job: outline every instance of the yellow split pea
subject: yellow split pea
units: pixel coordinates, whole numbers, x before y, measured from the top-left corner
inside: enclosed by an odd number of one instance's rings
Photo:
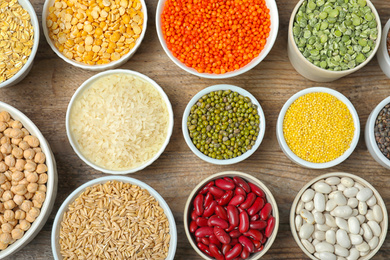
[[[347,106],[331,94],[317,92],[319,93],[310,93],[300,97],[295,101],[291,105],[286,112],[283,124],[283,129],[284,137],[289,147],[295,155],[306,161],[316,163],[323,163],[331,161],[339,157],[350,147],[354,134],[355,128],[352,116]]]
[[[49,7],[49,13],[47,17],[46,24],[49,31],[49,36],[56,48],[68,58],[85,64],[92,65],[106,64],[119,59],[130,51],[135,45],[136,41],[140,36],[143,28],[144,16],[141,10],[142,6],[140,0],[55,0],[54,6]]]

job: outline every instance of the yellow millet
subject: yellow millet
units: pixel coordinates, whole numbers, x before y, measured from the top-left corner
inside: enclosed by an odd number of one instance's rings
[[[339,157],[350,147],[354,134],[355,128],[352,116],[349,110],[345,104],[332,95],[327,93],[310,93],[298,98],[287,110],[284,118],[283,127],[284,138],[292,152],[305,161],[316,163],[323,163],[331,161]]]

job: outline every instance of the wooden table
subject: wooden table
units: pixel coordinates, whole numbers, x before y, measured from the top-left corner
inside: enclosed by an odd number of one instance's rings
[[[343,93],[354,105],[359,115],[361,127],[363,130],[368,116],[377,104],[390,94],[390,80],[383,74],[375,58],[366,66],[358,72],[331,83],[315,83],[304,78],[294,70],[288,59],[287,52],[287,31],[290,15],[297,1],[277,0],[280,24],[278,36],[275,45],[264,61],[247,73],[230,79],[220,80],[202,79],[185,72],[176,66],[165,54],[158,40],[155,25],[155,12],[157,0],[147,0],[149,18],[147,32],[141,46],[131,60],[120,68],[134,70],[144,74],[155,80],[166,92],[173,106],[175,121],[173,133],[169,144],[158,160],[144,170],[129,176],[142,180],[158,191],[168,203],[175,217],[178,233],[178,241],[176,259],[201,259],[191,247],[185,235],[183,225],[183,212],[185,203],[190,192],[202,179],[214,173],[229,170],[237,170],[251,174],[264,182],[273,193],[278,203],[280,214],[280,226],[276,240],[264,259],[305,259],[306,257],[294,241],[289,225],[289,213],[291,204],[295,196],[304,184],[316,176],[329,172],[342,171],[359,175],[371,183],[380,192],[385,202],[390,203],[390,172],[378,164],[368,153],[364,140],[364,131],[362,130],[359,142],[354,152],[345,162],[331,169],[321,170],[304,169],[291,162],[280,149],[276,138],[275,127],[278,114],[286,100],[298,91],[309,87],[320,86],[329,87]],[[0,90],[0,100],[17,108],[27,115],[38,127],[51,145],[57,162],[59,179],[57,196],[54,208],[45,226],[31,243],[7,260],[52,259],[50,236],[54,217],[61,204],[71,192],[85,182],[105,175],[89,167],[79,159],[72,149],[67,139],[65,127],[65,116],[68,103],[76,89],[87,79],[96,73],[73,67],[63,61],[50,49],[41,31],[40,44],[33,68],[28,76],[20,83],[13,87]],[[182,115],[188,101],[199,91],[208,86],[222,83],[232,84],[245,88],[257,98],[264,110],[267,125],[264,139],[260,147],[251,157],[240,163],[229,166],[217,166],[204,162],[194,155],[185,143],[181,130]],[[372,0],[384,24],[390,16],[390,1]],[[374,259],[389,259],[390,251],[390,238],[389,236]],[[44,0],[31,0],[40,21]]]

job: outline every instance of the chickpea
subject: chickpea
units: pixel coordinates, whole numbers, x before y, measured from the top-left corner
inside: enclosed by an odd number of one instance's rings
[[[34,159],[36,152],[32,149],[30,148],[26,150],[25,149],[23,155],[25,159],[30,160]]]
[[[5,202],[13,199],[14,195],[12,192],[13,191],[7,190],[3,193],[2,198],[4,202]]]
[[[31,226],[31,224],[27,221],[24,219],[19,222],[20,224],[20,229],[25,230],[23,231],[27,231]]]
[[[39,175],[38,184],[43,184],[47,183],[48,177],[49,176],[45,173],[43,173]]]
[[[19,142],[19,147],[24,151],[30,148],[30,147],[27,142],[22,140],[22,141]]]
[[[0,243],[0,250],[3,250],[7,248],[8,246],[9,245],[1,242]]]
[[[12,151],[12,155],[16,158],[18,159],[22,159],[24,154],[23,150],[22,149],[18,147],[14,147]]]
[[[0,185],[6,182],[7,180],[7,178],[5,174],[4,173],[0,173]]]
[[[2,233],[0,236],[0,242],[5,244],[9,244],[11,242],[12,238],[10,233]]]
[[[27,191],[31,193],[34,193],[38,191],[38,185],[39,187],[38,183],[29,183],[27,186]]]
[[[24,193],[24,197],[28,200],[30,200],[34,195],[34,193],[28,192],[25,194]]]
[[[38,174],[36,172],[32,172],[28,174],[25,174],[26,178],[26,179],[29,183],[33,183],[38,182],[39,178]]]
[[[13,201],[14,201],[16,205],[20,206],[23,202],[25,199],[25,197],[21,195],[16,194],[15,196],[14,194]]]
[[[40,147],[36,147],[32,149],[37,153],[40,152],[42,152],[42,149]]]
[[[42,204],[44,201],[46,197],[46,193],[42,191],[36,191],[35,195],[34,195],[33,199]]]
[[[12,238],[15,239],[19,239],[23,237],[24,233],[24,231],[18,228],[19,229],[13,229],[11,233]]]
[[[0,121],[0,132],[3,132],[8,126],[8,124],[6,122]]]
[[[4,213],[3,215],[0,215],[0,224],[7,223],[7,222],[4,217]]]
[[[17,120],[16,120],[12,122],[13,123],[9,125],[13,128],[22,129],[23,126],[21,122]]]
[[[27,200],[26,200],[20,205],[20,209],[21,209],[26,212],[26,213],[30,211],[33,206],[31,201]]]
[[[46,165],[44,164],[38,164],[36,170],[37,173],[40,174],[46,172],[47,172],[48,169]]]
[[[0,172],[4,172],[8,170],[9,167],[8,166],[4,161],[1,161],[0,164]]]
[[[34,158],[34,161],[37,163],[42,164],[44,163],[46,158],[44,153],[42,152],[37,152]]]
[[[14,219],[7,222],[13,226],[16,226],[18,224],[18,220]]]
[[[10,221],[14,220],[15,214],[13,210],[6,209],[4,212],[4,220],[9,222]]]
[[[9,143],[5,143],[1,145],[0,149],[1,153],[8,155],[9,154],[12,152],[12,145]]]
[[[9,155],[7,155],[4,159],[5,164],[9,166],[10,167],[14,167],[16,162],[16,161],[15,157],[11,154]]]
[[[22,138],[12,138],[11,141],[12,144],[19,145],[19,144],[22,140]]]
[[[34,136],[30,135],[26,136],[25,136],[23,140],[27,141],[30,146],[33,147],[38,147],[40,143],[38,138]]]
[[[1,185],[0,186],[2,189],[6,190],[10,190],[11,188],[12,187],[10,182],[8,181],[7,181]]]
[[[7,210],[11,210],[15,208],[16,206],[15,202],[13,200],[9,200],[5,202],[4,203],[4,208]]]
[[[12,138],[16,138],[18,139],[23,137],[24,135],[23,131],[21,129],[17,128],[12,128],[10,131],[10,137]]]
[[[12,171],[8,170],[5,172],[4,173],[4,174],[9,182],[10,181],[12,180]]]
[[[18,171],[23,171],[24,169],[24,167],[26,163],[26,161],[22,159],[18,159],[16,160],[15,169]]]
[[[31,216],[28,212],[26,215],[26,216],[25,220],[31,223],[35,221],[36,217]]]
[[[37,166],[35,162],[31,161],[27,161],[27,162],[24,167],[25,170],[28,171],[32,172],[36,170],[36,166]]]
[[[27,189],[26,185],[20,184],[16,186],[14,186],[14,188],[13,192],[16,194],[21,195],[25,195],[27,191]]]
[[[10,114],[6,111],[2,111],[1,113],[0,111],[0,121],[7,122],[11,119],[11,118]]]
[[[23,178],[22,180],[17,183],[20,185],[28,185],[29,183],[26,178]]]
[[[11,135],[12,128],[8,128],[4,130],[3,133],[4,135],[10,138],[11,138],[10,133]]]
[[[1,229],[3,233],[11,233],[12,229],[13,231],[13,227],[12,225],[8,223],[5,223],[1,225]]]
[[[38,201],[33,199],[32,202],[33,202],[33,206],[40,209],[41,207],[42,209],[42,205],[43,203],[38,202]]]
[[[38,188],[38,190],[46,193],[47,189],[47,186],[43,184],[40,184]]]
[[[4,158],[3,154],[0,152],[0,160],[1,162]]]
[[[6,144],[10,144],[11,142],[9,137],[3,135],[0,140],[0,143],[1,145]]]
[[[15,219],[20,220],[21,220],[25,219],[26,215],[26,212],[22,211],[24,210],[19,209],[15,211]]]
[[[23,131],[24,135],[25,136],[26,136],[30,135],[29,131],[25,128],[20,129]]]
[[[0,202],[0,213],[3,213],[5,211],[4,204]]]
[[[20,171],[17,171],[13,172],[11,176],[13,182],[14,181],[18,182],[21,181],[24,177],[24,173]]]

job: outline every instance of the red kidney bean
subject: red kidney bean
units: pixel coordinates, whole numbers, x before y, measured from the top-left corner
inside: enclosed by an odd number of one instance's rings
[[[219,198],[221,197],[226,193],[223,190],[215,186],[211,186],[209,189],[210,193],[213,195],[214,195],[215,198]]]
[[[227,229],[229,226],[228,222],[225,220],[221,219],[217,217],[215,218],[210,218],[208,221],[208,225],[211,226],[215,226],[219,227],[223,229]]]
[[[215,214],[221,218],[221,219],[228,220],[228,217],[226,211],[222,206],[218,205],[215,208]]]
[[[236,187],[234,183],[232,182],[230,182],[224,179],[218,179],[216,180],[215,181],[215,185],[220,188],[224,190],[232,190]]]
[[[265,230],[265,235],[267,238],[271,236],[272,233],[275,226],[275,218],[272,216],[270,216],[267,222],[267,226]]]
[[[196,242],[201,242],[201,238],[199,237],[197,237],[195,238]]]
[[[222,247],[221,251],[223,255],[227,255],[225,254],[233,247],[229,244],[223,244]]]
[[[216,201],[212,201],[209,206],[210,207],[207,207],[204,211],[203,215],[204,217],[208,217],[214,214],[215,210],[216,205],[217,207],[217,203]]]
[[[217,246],[213,244],[211,244],[209,245],[210,253],[218,260],[224,260],[224,257]]]
[[[247,259],[249,257],[250,253],[250,252],[244,247],[241,253],[240,258],[243,259]]]
[[[216,237],[214,234],[212,235],[210,235],[209,238],[210,243],[214,244],[215,245],[219,248],[221,248],[222,244],[220,242]]]
[[[239,218],[239,231],[242,233],[244,233],[248,231],[250,224],[249,220],[249,216],[248,216],[247,212],[244,211],[240,213]]]
[[[211,254],[208,246],[200,242],[197,244],[197,245],[200,250],[211,257],[213,257],[213,255]]]
[[[194,220],[195,220],[199,217],[194,210],[194,208],[191,214],[191,219]]]
[[[238,238],[232,238],[230,244],[233,248],[237,243],[239,243],[238,240]]]
[[[252,241],[248,237],[241,235],[238,239],[239,243],[251,253],[254,251],[255,247]]]
[[[238,209],[235,207],[231,205],[227,206],[227,214],[229,222],[232,227],[234,227],[238,226],[239,222],[239,216]]]
[[[251,191],[250,187],[246,181],[241,178],[237,176],[236,175],[233,179],[233,180],[237,186],[241,187],[246,193],[249,193]]]
[[[247,211],[250,216],[253,216],[254,215],[262,209],[264,205],[264,201],[261,197],[257,197],[253,204],[252,205]]]
[[[214,181],[211,181],[199,191],[198,194],[206,194],[209,190],[210,187],[214,185]]]
[[[251,221],[249,227],[250,225],[250,229],[254,229],[261,230],[267,227],[267,222],[262,220],[257,220],[259,221]]]
[[[194,206],[194,210],[197,215],[200,216],[202,215],[204,210],[203,203],[204,196],[202,194],[198,194],[195,198],[193,202]]]
[[[201,237],[201,242],[206,245],[209,245],[210,243],[210,242],[209,238],[205,237],[203,237],[202,239]]]
[[[225,259],[228,260],[232,260],[237,257],[240,256],[240,255],[242,251],[242,245],[239,243],[237,243],[234,247],[225,254]]]
[[[235,193],[231,190],[229,190],[217,201],[219,205],[223,206],[228,204],[231,200],[234,194]]]
[[[225,230],[226,232],[230,232],[238,227],[235,227],[231,225],[226,229]]]
[[[214,199],[213,195],[209,192],[207,192],[207,193],[204,200],[204,208],[207,208]]]
[[[241,203],[240,207],[243,209],[247,209],[251,207],[255,201],[256,199],[256,195],[252,192],[248,194],[244,202],[242,203]]]
[[[272,209],[272,207],[270,203],[266,203],[262,209],[260,213],[260,218],[263,220],[267,220],[271,213]]]
[[[244,202],[245,198],[243,195],[236,195],[230,200],[229,205],[237,206]]]
[[[260,216],[257,214],[255,215],[254,215],[250,217],[250,221],[255,221],[260,220]]]
[[[266,244],[267,238],[263,233],[263,239],[260,241],[262,245],[263,244],[264,246],[265,242]]]
[[[255,247],[255,250],[261,246],[262,245],[260,241],[255,240],[251,239]],[[211,240],[210,241],[211,243]]]
[[[242,211],[246,211],[245,210],[239,207],[238,208],[239,213],[244,212]]]
[[[192,220],[189,226],[189,229],[191,233],[194,233],[198,227],[198,224],[197,226],[196,221]]]
[[[214,234],[219,241],[223,244],[229,244],[231,242],[231,238],[222,228],[215,226],[213,232],[214,230]]]
[[[200,218],[197,218],[195,222],[196,222],[196,224],[200,227],[208,226],[208,219],[207,219],[203,217],[198,217]]]
[[[236,195],[241,195],[245,196],[248,194],[244,191],[245,190],[240,187],[236,187],[235,192]]]
[[[235,238],[237,238],[243,234],[237,229],[235,229],[229,232],[230,237]]]
[[[202,227],[198,228],[195,232],[195,236],[198,237],[207,237],[213,234],[214,234],[214,229],[211,227]]]
[[[250,229],[245,233],[243,234],[246,236],[252,238],[258,241],[261,241],[263,237],[263,234],[258,230],[254,229]]]
[[[265,198],[265,194],[263,190],[254,184],[249,182],[248,183],[248,184],[250,187],[253,193],[254,193],[258,196]]]
[[[264,245],[259,246],[261,247],[255,249],[253,253],[256,253],[262,251],[264,247]]]

